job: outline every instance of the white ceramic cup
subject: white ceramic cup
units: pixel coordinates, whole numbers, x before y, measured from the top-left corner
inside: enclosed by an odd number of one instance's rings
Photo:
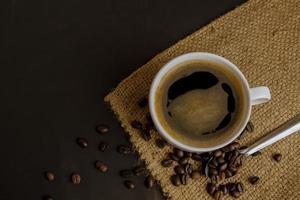
[[[261,86],[261,87],[250,88],[248,83],[245,77],[235,64],[231,62],[223,57],[214,54],[203,52],[192,52],[177,57],[173,59],[163,66],[160,70],[156,75],[152,83],[149,95],[149,103],[150,113],[155,126],[162,137],[166,139],[170,143],[180,149],[191,152],[206,152],[215,150],[223,147],[235,140],[242,132],[247,124],[249,120],[251,112],[251,106],[259,104],[269,101],[271,99],[271,95],[268,87]],[[243,104],[246,110],[243,115],[239,126],[233,134],[223,142],[217,145],[208,147],[194,146],[189,145],[178,140],[171,136],[162,125],[159,119],[155,109],[155,101],[158,87],[160,84],[164,76],[168,74],[174,67],[182,63],[189,61],[194,61],[199,60],[211,62],[215,63],[230,70],[238,79],[242,88],[246,100]]]

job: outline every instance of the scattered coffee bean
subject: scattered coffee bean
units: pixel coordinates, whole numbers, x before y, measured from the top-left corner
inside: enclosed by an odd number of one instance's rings
[[[54,181],[55,179],[55,174],[54,173],[50,171],[46,171],[45,174],[45,178],[49,181]]]
[[[225,173],[225,178],[229,178],[233,176],[232,172],[228,170],[226,170]]]
[[[243,139],[247,132],[246,129],[246,127],[238,137],[237,140],[239,140]]]
[[[210,162],[208,166],[211,168],[216,169],[217,167],[217,166],[214,162]]]
[[[230,191],[230,195],[235,198],[238,198],[240,196],[240,192],[236,191],[232,191],[231,193]]]
[[[145,186],[150,189],[151,188],[153,187],[154,183],[154,178],[153,180],[152,175],[151,177],[150,175],[146,177],[145,182]]]
[[[142,138],[146,141],[149,141],[151,138],[150,130],[142,129],[140,133],[141,133]]]
[[[155,143],[157,147],[162,149],[163,148],[166,146],[166,141],[162,139],[156,139]]]
[[[175,186],[179,186],[181,182],[179,175],[172,175],[171,178],[171,183]]]
[[[246,126],[246,131],[250,132],[250,133],[254,131],[254,126],[252,122],[250,121],[249,121]]]
[[[145,97],[141,99],[138,103],[139,107],[143,108],[147,106],[148,102],[147,98]]]
[[[240,182],[239,181],[236,185],[236,188],[238,192],[243,192],[244,191],[244,187],[242,183]]]
[[[258,183],[260,178],[257,176],[250,176],[248,179],[249,183],[252,183],[250,184],[254,185]]]
[[[201,161],[202,159],[200,154],[194,153],[193,153],[191,158],[196,161]]]
[[[42,200],[53,200],[55,199],[51,196],[47,195],[43,197]]]
[[[95,162],[95,166],[100,172],[104,172],[103,173],[108,171],[108,166],[104,163],[98,160]]]
[[[214,156],[217,157],[218,157],[222,155],[222,151],[221,150],[218,150],[214,151]]]
[[[77,143],[80,147],[85,148],[88,146],[88,143],[86,139],[82,138],[77,138]]]
[[[180,180],[182,185],[186,185],[187,184],[188,176],[185,174],[181,174],[180,176]]]
[[[230,151],[232,151],[237,150],[240,146],[241,145],[237,142],[232,142],[234,143],[231,143],[229,147]]]
[[[173,152],[175,156],[176,154],[176,157],[180,158],[184,156],[184,152],[181,150],[176,148],[174,148]]]
[[[222,191],[224,195],[228,194],[228,190],[226,186],[227,185],[220,185],[219,187],[221,191]]]
[[[261,151],[258,151],[252,154],[250,155],[254,157],[262,154]]]
[[[184,152],[184,156],[189,158],[193,156],[191,155],[194,153],[188,152]]]
[[[214,199],[217,200],[221,200],[222,198],[222,192],[220,191],[216,191],[213,196]]]
[[[231,192],[236,190],[236,184],[234,183],[229,183],[228,182],[227,187],[230,193]]]
[[[186,165],[184,164],[188,163],[189,158],[187,157],[183,157],[177,162],[181,165]]]
[[[104,142],[101,142],[98,147],[101,152],[106,152],[104,151],[108,148],[108,144]]]
[[[129,178],[133,176],[134,175],[132,171],[133,170],[129,170],[125,169],[126,170],[121,170],[120,172],[120,176],[124,178]]]
[[[209,168],[209,174],[212,175],[217,175],[218,173],[217,169],[211,168]]]
[[[118,145],[117,149],[118,153],[126,155],[129,154],[133,154],[134,152],[134,151],[131,146],[122,145]]]
[[[136,129],[140,129],[138,130],[142,129],[142,123],[139,121],[135,120],[131,122],[131,126]]]
[[[169,167],[173,164],[173,160],[171,159],[165,159],[161,161],[161,165],[164,167]]]
[[[102,125],[98,125],[96,128],[96,131],[101,134],[108,133],[109,131],[109,126],[101,124]]]
[[[125,186],[129,189],[134,189],[135,187],[134,183],[133,182],[129,180],[125,180],[124,183]]]
[[[227,168],[227,163],[224,163],[219,166],[219,171],[225,171]]]
[[[192,173],[193,169],[192,165],[188,163],[184,166],[185,173],[190,174]]]
[[[71,176],[71,182],[74,184],[80,184],[81,180],[81,179],[80,175],[76,173],[72,173]]]
[[[174,170],[176,174],[180,175],[185,173],[185,170],[182,166],[178,165],[174,167]]]
[[[206,188],[209,195],[210,194],[212,197],[213,195],[217,189],[216,185],[212,183],[208,183]]]
[[[200,177],[200,172],[195,170],[191,173],[191,178],[194,179],[196,179]]]
[[[282,158],[282,155],[279,153],[277,153],[273,155],[273,159],[277,162],[280,162]]]
[[[137,166],[132,169],[132,170],[135,176],[139,176],[145,174],[147,170],[144,166]]]
[[[216,184],[219,182],[219,176],[217,175],[211,175],[211,178],[210,176],[211,183]]]
[[[220,164],[225,163],[225,159],[221,156],[216,159],[216,160],[218,164]]]
[[[179,161],[179,158],[175,155],[173,153],[169,153],[168,156],[169,158],[175,161]]]

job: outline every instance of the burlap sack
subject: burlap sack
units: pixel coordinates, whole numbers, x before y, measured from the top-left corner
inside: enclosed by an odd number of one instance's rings
[[[272,100],[268,103],[254,107],[251,119],[255,126],[255,133],[249,134],[242,140],[242,144],[250,144],[258,138],[300,112],[300,0],[251,0],[196,32],[159,54],[119,84],[115,90],[105,97],[105,101],[109,103],[120,121],[122,126],[131,137],[131,141],[138,151],[142,159],[144,159],[150,172],[160,183],[164,192],[170,197],[177,200],[211,199],[205,191],[206,178],[202,177],[196,180],[191,180],[187,186],[175,187],[170,184],[169,176],[173,173],[173,168],[161,168],[160,161],[164,158],[170,147],[161,150],[156,147],[154,143],[156,135],[149,142],[145,142],[140,136],[137,131],[130,127],[130,122],[135,119],[143,120],[147,109],[138,108],[137,101],[148,94],[150,84],[154,76],[161,67],[172,58],[188,52],[199,51],[211,52],[226,57],[237,65],[245,75],[251,86],[265,85],[270,88],[272,95]],[[297,133],[265,149],[261,156],[250,158],[238,175],[232,179],[242,181],[245,185],[245,192],[239,199],[262,199],[266,200],[289,199],[295,200],[300,198],[300,134]],[[262,178],[259,184],[252,187],[246,180],[251,175],[256,175]],[[282,162],[278,163],[272,161],[271,156],[275,151],[283,154]]]

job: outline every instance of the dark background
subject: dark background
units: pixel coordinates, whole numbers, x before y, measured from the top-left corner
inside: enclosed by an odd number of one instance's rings
[[[132,179],[138,184],[134,192],[123,187],[122,180],[118,175],[119,170],[133,166],[137,159],[133,156],[121,156],[115,151],[117,144],[127,144],[122,130],[114,116],[103,102],[103,97],[123,79],[158,53],[243,2],[240,0],[221,1],[217,0],[163,1],[147,0],[41,0],[0,0],[0,95],[1,115],[0,132],[1,136],[0,153],[0,200],[40,199],[45,194],[51,194],[55,199],[74,200],[163,199],[158,189],[148,190],[142,186],[143,177]],[[103,175],[94,169],[93,163],[97,158],[105,162],[110,166],[109,172]],[[104,123],[112,126],[109,134],[101,136],[93,130],[98,123]],[[43,173],[47,169],[55,171],[57,179],[52,184],[44,180]],[[73,172],[80,172],[83,182],[79,185],[70,184],[69,175]],[[75,142],[77,136],[87,137],[89,144],[88,149],[80,149]],[[97,146],[101,140],[110,143],[110,149],[105,153],[98,152]]]

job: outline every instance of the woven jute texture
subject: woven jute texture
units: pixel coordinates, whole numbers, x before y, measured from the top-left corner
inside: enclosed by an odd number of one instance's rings
[[[255,132],[247,135],[241,142],[246,145],[251,143],[268,132],[294,116],[300,112],[300,0],[251,0],[246,3],[202,28],[156,56],[120,83],[117,88],[105,97],[105,101],[109,103],[120,121],[122,126],[130,136],[131,141],[146,164],[151,173],[160,183],[163,190],[170,198],[178,200],[211,199],[205,191],[205,186],[208,180],[204,177],[194,180],[190,180],[187,186],[174,187],[170,182],[169,177],[174,173],[172,168],[161,168],[160,162],[172,148],[170,147],[160,149],[155,146],[155,139],[160,136],[155,132],[150,142],[145,142],[140,136],[138,132],[130,126],[130,122],[135,119],[143,121],[147,108],[142,109],[136,104],[139,100],[148,95],[150,85],[154,76],[163,65],[171,59],[185,53],[198,51],[214,53],[223,56],[236,64],[245,75],[249,82],[250,86],[257,86],[264,85],[270,88],[272,96],[272,101],[253,108],[251,119],[255,126]],[[297,133],[265,149],[262,155],[248,158],[246,163],[240,171],[232,180],[242,181],[245,185],[245,193],[238,199],[262,199],[266,200],[289,199],[295,200],[300,198],[300,134]],[[246,180],[251,175],[258,175],[261,179],[258,185],[252,186]],[[283,153],[283,158],[280,163],[272,162],[271,155],[275,152]]]

